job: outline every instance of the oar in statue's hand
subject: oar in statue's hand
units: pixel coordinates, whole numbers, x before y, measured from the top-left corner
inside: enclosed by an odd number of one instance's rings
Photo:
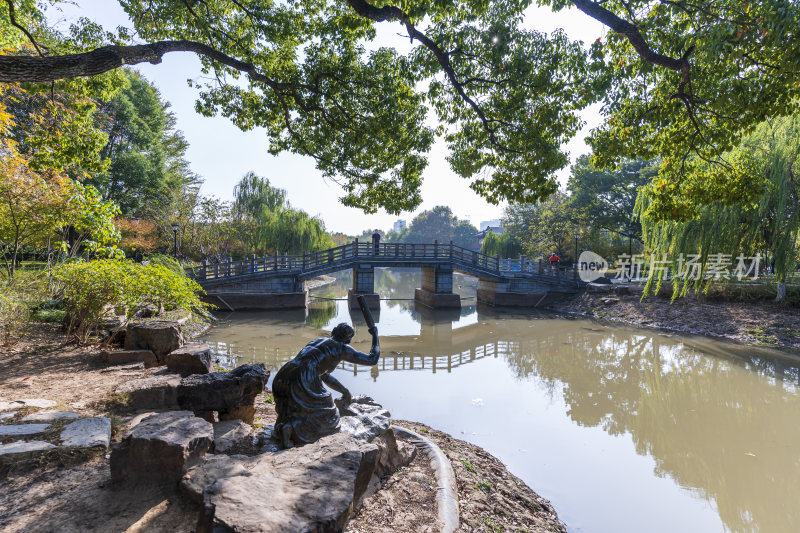
[[[366,301],[365,295],[358,295],[357,300],[365,320],[368,326],[368,330],[371,334],[375,335],[376,331],[377,331],[375,323]]]

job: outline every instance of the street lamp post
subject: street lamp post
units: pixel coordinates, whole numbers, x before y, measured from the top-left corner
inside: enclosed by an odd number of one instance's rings
[[[579,235],[576,231],[574,234],[575,244],[575,264],[577,267],[578,261],[578,239]]]
[[[634,233],[633,227],[629,227],[627,231],[629,239],[629,267],[628,265],[629,273],[629,279],[633,278],[632,277],[632,237]]]
[[[576,280],[577,278],[577,274],[579,266],[578,263],[578,239],[579,235],[576,231],[574,234],[575,242],[575,250],[574,269],[574,273]]]
[[[179,226],[177,223],[173,223],[172,222],[171,227],[173,231],[174,239],[174,256],[177,260],[178,256],[178,241],[177,237],[179,228]]]

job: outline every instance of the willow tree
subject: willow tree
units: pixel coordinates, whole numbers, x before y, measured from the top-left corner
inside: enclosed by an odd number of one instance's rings
[[[303,211],[292,208],[286,199],[286,191],[271,185],[268,180],[249,171],[234,188],[233,216],[240,231],[240,237],[251,252],[262,253],[278,251],[293,254],[326,249],[333,246],[333,241],[325,229],[324,224],[319,218],[310,216]]]
[[[663,172],[678,182],[685,173],[681,162],[693,154],[714,161],[756,124],[771,116],[789,115],[800,92],[800,39],[796,38],[800,9],[794,0],[743,3],[739,0],[654,1],[650,0],[461,0],[451,1],[318,0],[277,2],[270,0],[118,0],[131,19],[132,31],[108,33],[89,21],[81,21],[66,39],[70,47],[52,47],[39,3],[34,0],[0,1],[0,34],[25,35],[30,44],[0,57],[0,82],[49,82],[60,79],[97,76],[125,65],[160,62],[164,55],[182,51],[197,54],[202,62],[196,108],[201,114],[228,116],[240,129],[266,128],[272,154],[288,151],[312,157],[323,176],[338,180],[344,189],[343,203],[372,211],[381,206],[393,213],[419,206],[422,175],[435,135],[440,134],[447,145],[452,169],[470,182],[472,188],[491,202],[510,200],[533,203],[557,190],[554,173],[569,161],[561,146],[580,130],[579,110],[601,100],[607,120],[590,138],[598,163],[612,164],[624,157],[665,158]],[[526,9],[537,3],[558,10],[572,6],[612,30],[589,46],[569,41],[561,31],[547,34],[525,28]],[[377,24],[389,24],[406,33],[412,44],[409,54],[375,46]],[[435,112],[439,127],[428,127],[428,111]]]
[[[797,188],[798,158],[800,154],[800,114],[764,122],[736,148],[725,156],[735,164],[731,171],[745,187],[728,191],[726,197],[718,200],[714,179],[707,179],[705,172],[716,172],[708,166],[697,166],[697,174],[691,178],[692,195],[706,200],[680,219],[663,212],[664,189],[672,185],[660,178],[641,190],[637,200],[636,213],[642,222],[643,236],[646,246],[658,258],[666,256],[672,261],[671,268],[676,269],[675,258],[683,254],[697,254],[700,273],[708,274],[712,261],[718,261],[718,254],[732,257],[732,268],[739,266],[736,258],[741,255],[752,257],[760,254],[762,270],[767,260],[774,267],[779,301],[785,296],[785,278],[796,269],[799,257],[798,239],[800,231],[800,193]],[[685,279],[673,285],[673,297],[686,295],[690,288],[707,290],[718,276],[698,276],[696,280]],[[659,289],[665,273],[661,269],[648,282],[646,290]],[[686,199],[679,196],[674,202],[684,203]],[[745,265],[750,270],[751,261]]]

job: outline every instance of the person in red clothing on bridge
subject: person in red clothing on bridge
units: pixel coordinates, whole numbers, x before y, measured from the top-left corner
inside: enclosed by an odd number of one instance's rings
[[[549,258],[549,262],[551,267],[555,270],[557,269],[560,261],[560,257],[555,253],[557,252],[553,252]]]

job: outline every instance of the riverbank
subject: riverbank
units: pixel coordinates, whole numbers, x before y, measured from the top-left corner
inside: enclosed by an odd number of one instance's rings
[[[672,302],[666,296],[650,296],[642,300],[642,286],[631,285],[606,292],[586,292],[550,305],[547,309],[560,313],[594,318],[611,322],[678,333],[704,336],[757,346],[778,348],[793,351],[800,351],[800,308],[768,301],[721,301],[695,297],[680,298]]]
[[[58,453],[43,453],[34,460],[5,466],[0,474],[0,528],[4,531],[77,531],[93,529],[103,531],[195,531],[199,507],[183,497],[176,487],[125,487],[112,489],[110,485],[109,454],[98,453],[69,456]],[[44,398],[55,402],[53,409],[72,411],[82,416],[106,416],[112,419],[112,441],[118,441],[132,415],[114,402],[114,391],[121,383],[147,375],[151,370],[107,366],[101,363],[97,346],[82,347],[65,341],[59,328],[50,324],[35,324],[23,342],[7,350],[0,364],[0,401],[11,401],[23,398]],[[404,426],[424,434],[440,446],[452,461],[458,483],[462,525],[459,531],[485,532],[523,530],[542,532],[565,532],[552,506],[509,472],[501,462],[480,448],[413,422],[402,422]],[[353,533],[370,533],[384,531],[433,531],[430,518],[435,515],[435,485],[431,484],[430,467],[420,458],[385,481],[384,488],[369,499],[347,527]],[[257,397],[255,428],[264,428],[276,419],[269,392]],[[8,419],[14,422],[26,411]]]

